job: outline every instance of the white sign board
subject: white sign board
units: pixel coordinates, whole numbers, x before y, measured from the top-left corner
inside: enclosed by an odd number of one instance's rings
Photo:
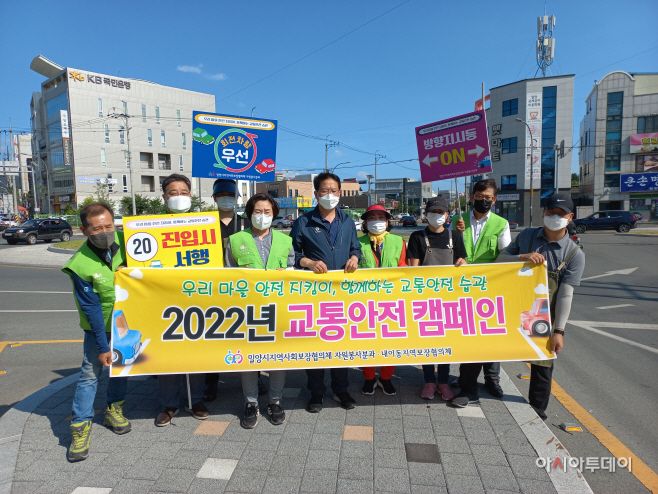
[[[526,159],[525,166],[525,189],[530,188],[531,167],[532,165],[532,176],[533,180],[538,180],[541,176],[541,142],[542,114],[542,92],[535,93],[527,93],[526,102],[526,123],[529,125],[526,128],[526,136],[525,155]],[[541,184],[534,184],[540,186]]]
[[[4,160],[0,162],[0,175],[11,176],[18,176],[20,169],[20,163],[17,161],[4,161]]]
[[[68,114],[67,110],[60,110],[61,127],[62,137],[64,139],[69,139],[70,137]]]

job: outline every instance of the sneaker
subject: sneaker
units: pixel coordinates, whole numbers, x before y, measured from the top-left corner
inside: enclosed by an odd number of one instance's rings
[[[130,421],[124,417],[122,410],[125,402],[123,399],[122,401],[116,402],[106,406],[103,425],[111,428],[117,434],[124,434],[130,432],[131,428]]]
[[[273,425],[280,425],[284,423],[286,419],[285,411],[281,407],[278,401],[268,405],[267,412]]]
[[[84,460],[88,457],[91,437],[91,420],[79,423],[71,424],[70,429],[71,429],[72,441],[68,451],[67,459],[71,462],[75,462]]]
[[[313,395],[309,401],[307,407],[307,411],[311,413],[317,413],[321,411],[322,409],[323,400],[323,396],[319,395]]]
[[[451,387],[447,384],[437,384],[437,390],[438,392],[441,396],[443,400],[448,401],[452,400],[454,398],[454,394],[450,388]]]
[[[369,380],[365,380],[362,390],[363,395],[372,395],[375,393],[375,389],[377,384],[377,380],[376,379],[373,379]]]
[[[240,424],[243,428],[247,429],[251,429],[255,428],[258,422],[259,412],[258,406],[253,403],[247,403],[245,406],[245,412]]]
[[[502,388],[497,380],[489,379],[491,380],[485,380],[485,388],[489,394],[493,396],[501,399],[504,395]]]
[[[178,412],[178,408],[174,407],[165,407],[164,411],[158,414],[156,418],[155,425],[159,427],[164,427],[170,425],[173,418]]]
[[[208,410],[202,402],[198,402],[193,404],[191,409],[187,406],[185,406],[185,410],[193,415],[193,417],[199,420],[204,420],[208,418],[210,414]]]
[[[458,395],[453,398],[450,402],[453,406],[460,408],[465,408],[470,404],[479,405],[479,397],[477,393],[470,393],[462,389]]]
[[[261,377],[259,374],[258,381],[258,395],[261,396],[266,395],[268,392],[267,388],[266,388],[261,379]]]
[[[378,383],[377,383],[379,387],[381,387],[384,393],[385,394],[391,396],[396,395],[396,390],[392,383],[390,379],[379,379]]]
[[[432,383],[426,383],[421,393],[421,397],[424,399],[433,399],[436,391],[436,384]]]
[[[215,385],[210,384],[206,384],[204,388],[203,401],[210,402],[214,401],[217,397],[217,386]]]
[[[356,405],[356,401],[350,396],[348,392],[338,393],[333,395],[333,399],[339,403],[340,403],[341,407],[347,410],[355,409]]]

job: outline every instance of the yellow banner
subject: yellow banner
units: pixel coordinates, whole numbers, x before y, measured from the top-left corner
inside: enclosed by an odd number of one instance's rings
[[[129,267],[179,268],[198,267],[223,267],[223,253],[220,223],[218,212],[193,213],[124,217],[124,229],[127,263]]]
[[[112,376],[332,367],[527,360],[545,360],[555,358],[549,349],[550,322],[546,267],[520,263],[471,265],[459,267],[413,267],[382,269],[361,269],[351,274],[336,271],[321,275],[306,271],[287,271],[236,269],[124,269],[117,272],[115,280],[116,297],[112,343],[114,364],[111,370]]]

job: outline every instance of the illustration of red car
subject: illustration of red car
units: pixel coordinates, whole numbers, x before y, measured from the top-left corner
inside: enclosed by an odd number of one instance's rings
[[[531,310],[522,312],[521,315],[521,328],[528,336],[549,336],[551,333],[551,327],[549,317],[549,300],[544,298],[535,299]]]
[[[255,167],[258,172],[262,174],[265,173],[270,172],[275,170],[275,162],[271,159],[266,159],[261,163],[259,164]]]

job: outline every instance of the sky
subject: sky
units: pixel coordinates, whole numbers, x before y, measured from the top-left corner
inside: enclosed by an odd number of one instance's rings
[[[36,1],[0,1],[0,31],[5,42],[0,59],[5,70],[0,80],[0,130],[16,129],[29,131],[29,105],[32,91],[39,91],[43,77],[29,69],[32,58],[40,54],[63,66],[142,80],[216,95],[216,112],[248,116],[255,106],[254,117],[278,119],[277,171],[300,174],[320,172],[325,163],[325,137],[342,144],[329,149],[328,163],[343,179],[374,174],[374,154],[379,153],[378,178],[420,177],[414,127],[472,111],[483,81],[487,89],[535,76],[536,16],[555,15],[555,60],[549,75],[575,74],[573,130],[576,144],[587,97],[595,81],[612,71],[658,72],[658,43],[653,36],[658,7],[656,0],[611,1],[535,0],[487,2],[479,1],[380,0],[284,1],[119,1],[110,2]],[[577,150],[571,153],[572,171],[578,172]],[[4,156],[7,137],[0,133],[0,152]],[[434,184],[434,189],[449,187],[446,181]]]

